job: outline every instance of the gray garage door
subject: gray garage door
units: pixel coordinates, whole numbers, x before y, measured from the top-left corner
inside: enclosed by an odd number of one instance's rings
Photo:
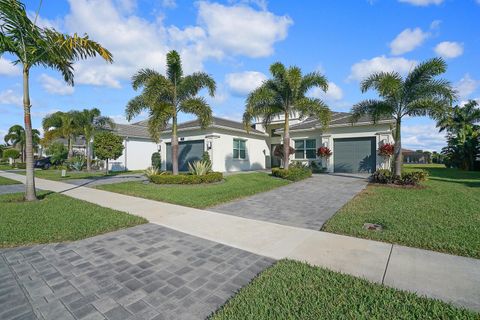
[[[334,172],[353,173],[370,173],[374,171],[376,166],[375,138],[348,138],[344,139],[334,139]]]
[[[188,163],[190,163],[201,159],[204,151],[204,140],[197,140],[195,141],[183,141],[179,142],[179,148],[178,159],[179,171],[188,171]],[[166,152],[167,170],[172,170],[172,151],[171,144],[167,142],[166,147]]]

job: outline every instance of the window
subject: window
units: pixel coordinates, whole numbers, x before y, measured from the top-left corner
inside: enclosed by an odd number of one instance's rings
[[[246,141],[241,139],[233,139],[233,159],[246,159]]]
[[[295,144],[295,159],[315,159],[316,157],[316,140],[314,139],[307,139],[303,140],[294,140]]]

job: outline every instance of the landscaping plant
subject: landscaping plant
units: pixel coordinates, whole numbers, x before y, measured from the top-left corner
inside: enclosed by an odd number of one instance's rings
[[[158,152],[154,152],[151,157],[151,160],[152,168],[154,168],[158,170],[161,170],[161,154]]]
[[[365,115],[371,116],[375,122],[380,120],[384,117],[395,119],[394,146],[394,174],[400,176],[402,171],[401,128],[403,117],[428,116],[438,120],[449,109],[453,101],[457,99],[456,94],[449,81],[436,77],[446,72],[447,65],[442,58],[433,58],[417,65],[404,78],[397,72],[375,72],[361,82],[362,93],[374,88],[377,92],[381,99],[368,99],[356,104],[352,109],[352,121],[355,122]]]
[[[209,162],[205,161],[201,160],[203,161],[196,161],[192,163],[188,163],[188,165],[189,173],[193,175],[205,175],[212,171],[212,164]]]
[[[19,148],[21,151],[22,162],[26,162],[26,153],[25,149],[26,145],[26,137],[24,128],[20,125],[13,125],[8,131],[4,138],[7,145],[11,145],[15,148]],[[40,140],[40,132],[36,129],[32,129],[32,140],[33,148],[37,150]]]
[[[109,131],[103,131],[96,134],[94,140],[94,148],[95,154],[98,159],[106,161],[105,168],[105,173],[108,174],[108,163],[109,159],[118,159],[122,155],[124,147],[123,144],[123,139],[119,136]]]
[[[318,88],[325,92],[328,90],[328,81],[325,76],[317,72],[313,72],[303,75],[299,67],[293,66],[286,68],[282,63],[278,62],[270,65],[270,71],[272,78],[263,82],[262,85],[250,93],[247,98],[243,120],[246,131],[250,130],[253,119],[261,119],[265,128],[277,117],[284,117],[283,138],[283,165],[286,170],[289,166],[290,144],[290,136],[289,132],[290,126],[289,120],[294,113],[298,113],[299,118],[302,119],[308,116],[314,116],[320,120],[325,127],[328,123],[330,119],[330,111],[327,105],[320,99],[306,96],[307,92],[314,88]]]
[[[3,157],[7,159],[12,159],[13,162],[20,157],[20,152],[18,150],[14,149],[5,149],[3,153]]]
[[[45,151],[47,156],[51,156],[51,163],[57,166],[63,164],[67,158],[68,156],[68,149],[63,143],[59,142],[52,142]]]
[[[36,195],[33,164],[34,160],[33,152],[34,144],[32,132],[30,91],[29,87],[30,73],[32,67],[40,66],[54,69],[60,72],[68,85],[74,85],[74,62],[90,57],[100,56],[108,62],[112,62],[112,56],[110,52],[97,43],[89,39],[88,35],[80,36],[76,33],[72,35],[64,34],[57,31],[52,27],[41,27],[36,23],[40,12],[36,12],[33,22],[26,10],[25,5],[17,0],[0,0],[0,54],[9,53],[17,58],[12,62],[21,68],[23,76],[23,101],[25,137],[26,182],[25,200],[30,201],[37,200]]]

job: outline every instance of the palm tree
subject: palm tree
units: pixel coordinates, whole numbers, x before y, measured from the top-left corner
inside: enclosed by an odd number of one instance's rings
[[[458,105],[450,109],[447,113],[443,114],[441,118],[437,122],[437,127],[439,127],[439,131],[441,132],[445,130],[453,132],[458,131],[465,128],[469,126],[474,128],[476,123],[480,122],[480,108],[478,108],[478,102],[474,100],[469,100],[465,105],[461,106]]]
[[[105,116],[101,116],[101,111],[96,108],[91,109],[85,109],[82,111],[78,112],[77,120],[82,133],[85,138],[86,142],[87,171],[91,171],[91,162],[92,158],[91,151],[92,150],[91,146],[94,135],[98,132],[107,128],[114,128],[114,123],[112,119]]]
[[[110,52],[97,43],[89,39],[87,35],[81,36],[76,34],[70,35],[62,34],[51,28],[42,28],[37,26],[36,21],[31,21],[27,15],[25,6],[19,0],[0,0],[0,54],[7,53],[14,55],[17,59],[12,63],[21,65],[23,74],[23,102],[26,139],[25,143],[26,159],[26,187],[25,198],[28,202],[36,199],[33,165],[33,150],[31,116],[31,106],[29,92],[29,79],[30,69],[35,66],[48,67],[59,71],[69,85],[74,85],[73,62],[98,55],[107,61],[112,63],[112,56]]]
[[[42,124],[44,131],[44,139],[49,142],[54,139],[63,138],[67,140],[68,152],[68,159],[71,159],[73,156],[73,143],[76,138],[81,132],[81,128],[79,122],[79,112],[77,111],[63,112],[59,111],[48,115],[42,120]]]
[[[267,80],[259,87],[249,94],[246,101],[246,109],[243,116],[243,120],[246,130],[250,129],[253,118],[261,118],[264,125],[268,126],[275,117],[283,116],[285,120],[284,125],[283,145],[284,149],[283,156],[284,169],[288,169],[289,165],[290,147],[289,120],[294,114],[298,114],[300,118],[304,118],[308,116],[315,116],[326,126],[330,118],[330,111],[328,107],[321,99],[308,97],[306,95],[309,90],[315,87],[319,88],[325,92],[328,88],[328,82],[325,76],[317,72],[313,72],[303,75],[301,69],[295,66],[287,68],[281,63],[277,62],[270,66],[271,79]]]
[[[25,129],[20,125],[15,125],[10,127],[7,134],[5,135],[4,139],[7,144],[20,149],[22,156],[22,162],[25,162],[25,154],[26,138]],[[33,149],[37,148],[40,141],[40,132],[36,129],[32,129],[32,139]]]
[[[396,120],[394,136],[395,140],[394,151],[394,175],[401,175],[402,168],[401,137],[401,127],[402,119],[406,116],[427,116],[437,119],[446,112],[456,98],[456,93],[448,80],[436,78],[446,71],[447,66],[444,60],[440,58],[434,58],[421,63],[411,70],[404,79],[398,72],[380,72],[372,74],[361,82],[361,90],[363,93],[371,89],[375,89],[378,93],[381,99],[369,99],[356,104],[352,109],[352,121],[356,121],[365,115],[370,115],[375,123],[382,117],[390,117]]]
[[[126,108],[126,116],[129,121],[143,110],[148,110],[149,114],[148,126],[150,134],[154,140],[158,141],[159,137],[160,131],[164,129],[171,120],[172,122],[171,140],[172,152],[172,167],[174,176],[178,174],[178,147],[177,126],[178,114],[182,112],[196,115],[203,129],[211,123],[212,115],[212,111],[206,100],[202,97],[197,97],[198,92],[203,88],[207,88],[210,96],[214,97],[216,86],[215,81],[207,74],[203,72],[196,72],[190,75],[184,76],[180,56],[176,51],[171,51],[167,53],[167,70],[165,76],[152,69],[140,69],[132,78],[132,86],[134,90],[143,89],[140,95],[130,100]]]

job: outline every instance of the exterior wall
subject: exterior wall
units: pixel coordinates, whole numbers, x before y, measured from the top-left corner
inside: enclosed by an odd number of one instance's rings
[[[339,138],[349,138],[372,137],[376,137],[376,144],[377,148],[376,153],[376,165],[377,169],[383,168],[384,169],[389,168],[390,164],[390,159],[386,159],[378,155],[378,148],[383,143],[393,143],[393,136],[392,136],[389,124],[375,124],[377,125],[358,126],[336,127],[330,128],[325,132],[319,129],[311,131],[290,132],[292,147],[295,139],[316,139],[316,146],[317,150],[321,146],[327,146],[334,153],[333,148],[334,148],[333,140]],[[324,159],[322,165],[327,168],[327,172],[333,172],[334,168],[334,154],[332,156],[327,159]],[[290,160],[295,160],[293,154]],[[320,162],[321,158],[316,160]],[[309,161],[302,161],[306,163]]]
[[[134,138],[124,138],[124,148],[122,156],[115,160],[109,160],[109,169],[113,171],[132,170],[143,170],[151,166],[151,154],[158,151],[158,145],[153,141],[148,139]]]
[[[179,141],[205,140],[205,151],[208,151],[212,164],[212,170],[221,172],[242,171],[265,169],[270,156],[269,146],[266,141],[267,137],[228,130],[213,128],[203,130],[178,131]],[[236,138],[246,140],[246,159],[233,159],[233,139]],[[163,134],[161,143],[162,169],[166,169],[166,144],[171,142],[171,136],[167,134]]]

